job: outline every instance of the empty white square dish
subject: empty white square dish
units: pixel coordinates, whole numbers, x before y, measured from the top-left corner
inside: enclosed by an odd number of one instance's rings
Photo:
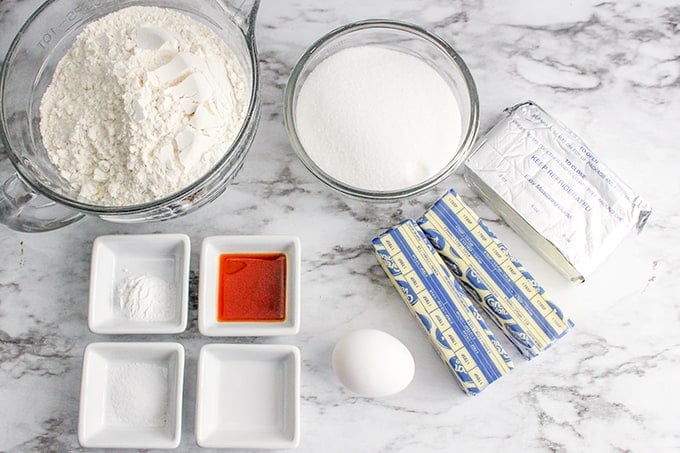
[[[298,333],[300,325],[300,275],[301,261],[300,242],[298,238],[293,236],[214,236],[205,238],[202,243],[200,263],[198,321],[200,333],[207,336],[256,336],[293,335]],[[280,254],[285,255],[285,296],[284,301],[285,313],[282,320],[263,320],[249,321],[245,320],[231,321],[222,321],[218,319],[218,310],[220,302],[220,257],[224,255],[235,255],[242,256],[264,254]],[[225,292],[230,290],[225,286]]]
[[[206,448],[254,448],[287,449],[298,447],[300,434],[299,418],[300,354],[297,347],[286,345],[261,345],[209,344],[202,347],[199,355],[196,412],[196,439],[199,446]]]
[[[93,244],[89,301],[88,326],[92,332],[103,334],[126,334],[179,333],[185,330],[187,323],[188,287],[190,248],[190,238],[183,234],[147,234],[143,235],[111,235],[97,237]],[[137,285],[136,291],[145,291],[152,284],[161,285],[162,294],[167,294],[167,305],[163,307],[162,317],[143,315],[138,311],[149,307],[132,307],[127,304],[128,314],[123,310],[120,301],[123,285]]]
[[[91,343],[84,351],[78,431],[78,439],[81,446],[88,448],[135,448],[139,449],[162,448],[176,448],[179,444],[181,436],[182,397],[184,368],[184,349],[179,343]]]

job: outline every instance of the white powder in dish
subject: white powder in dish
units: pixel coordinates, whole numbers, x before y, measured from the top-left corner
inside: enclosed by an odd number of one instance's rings
[[[212,168],[232,143],[244,120],[249,100],[249,94],[243,69],[231,49],[211,29],[182,13],[170,9],[134,6],[112,13],[88,25],[77,37],[73,45],[58,64],[52,80],[40,103],[40,132],[49,157],[63,176],[78,192],[81,200],[99,205],[124,206],[149,202],[169,195],[192,183]]]
[[[118,297],[119,305],[124,314],[130,319],[137,321],[152,322],[162,322],[167,321],[173,318],[175,314],[175,301],[176,297],[174,288],[163,279],[153,276],[144,275],[142,276],[133,276],[129,277],[122,282],[118,288]]]
[[[169,398],[168,369],[167,365],[139,362],[112,362],[109,371],[109,379],[107,387],[108,396],[105,416],[109,419],[112,424],[119,425],[156,427],[165,427],[168,422],[168,408]]]
[[[295,120],[300,141],[312,160],[329,175],[349,185],[366,190],[384,191],[402,189],[419,183],[437,174],[452,160],[461,140],[461,115],[454,93],[437,71],[420,58],[401,52],[377,46],[360,46],[342,50],[323,61],[313,70],[302,86],[297,103]]]

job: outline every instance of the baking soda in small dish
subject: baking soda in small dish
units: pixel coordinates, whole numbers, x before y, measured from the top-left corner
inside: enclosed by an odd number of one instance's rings
[[[138,449],[167,448],[177,448],[181,439],[183,382],[184,374],[184,349],[179,343],[163,342],[104,342],[89,344],[84,351],[78,426],[78,439],[81,446],[87,448],[134,448]]]
[[[168,420],[168,369],[167,364],[157,363],[131,362],[112,362],[110,366],[109,384],[107,390],[108,396],[106,410],[106,417],[115,425],[127,425],[161,427],[166,427]]]
[[[88,326],[92,332],[103,334],[146,334],[179,333],[185,330],[188,317],[188,302],[190,243],[189,237],[183,234],[145,234],[141,235],[108,235],[99,237],[93,242],[88,318]]]
[[[345,184],[365,190],[389,191],[407,188],[433,177],[445,168],[453,158],[461,142],[462,128],[461,112],[453,91],[437,70],[416,56],[378,46],[359,46],[342,50],[322,61],[311,73],[302,86],[297,103],[295,120],[299,139],[309,157],[327,174]]]
[[[176,298],[174,288],[164,279],[149,275],[129,276],[118,286],[117,293],[120,308],[128,319],[145,322],[163,322],[171,320],[175,315],[175,306]]]

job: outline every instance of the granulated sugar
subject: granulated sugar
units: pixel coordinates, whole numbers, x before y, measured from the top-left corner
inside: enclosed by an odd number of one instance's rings
[[[437,71],[421,59],[408,54],[376,46],[362,46],[342,50],[323,61],[313,70],[301,88],[296,109],[296,122],[299,138],[305,150],[320,168],[333,177],[348,185],[367,190],[385,191],[405,188],[419,183],[437,174],[452,160],[461,140],[461,114],[453,92]]]

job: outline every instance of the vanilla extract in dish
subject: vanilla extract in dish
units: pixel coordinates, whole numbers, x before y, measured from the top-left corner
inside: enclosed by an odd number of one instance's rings
[[[286,255],[282,253],[253,253],[251,254],[221,254],[219,261],[219,278],[217,318],[219,322],[247,321],[265,321],[280,322],[285,320],[286,312]]]
[[[460,145],[462,133],[461,113],[454,92],[437,70],[420,58],[403,52],[373,45],[346,48],[322,61],[310,74],[302,86],[297,103],[295,122],[300,142],[311,159],[328,175],[347,185],[366,190],[385,191],[399,190],[416,185],[438,174],[450,163]]]

